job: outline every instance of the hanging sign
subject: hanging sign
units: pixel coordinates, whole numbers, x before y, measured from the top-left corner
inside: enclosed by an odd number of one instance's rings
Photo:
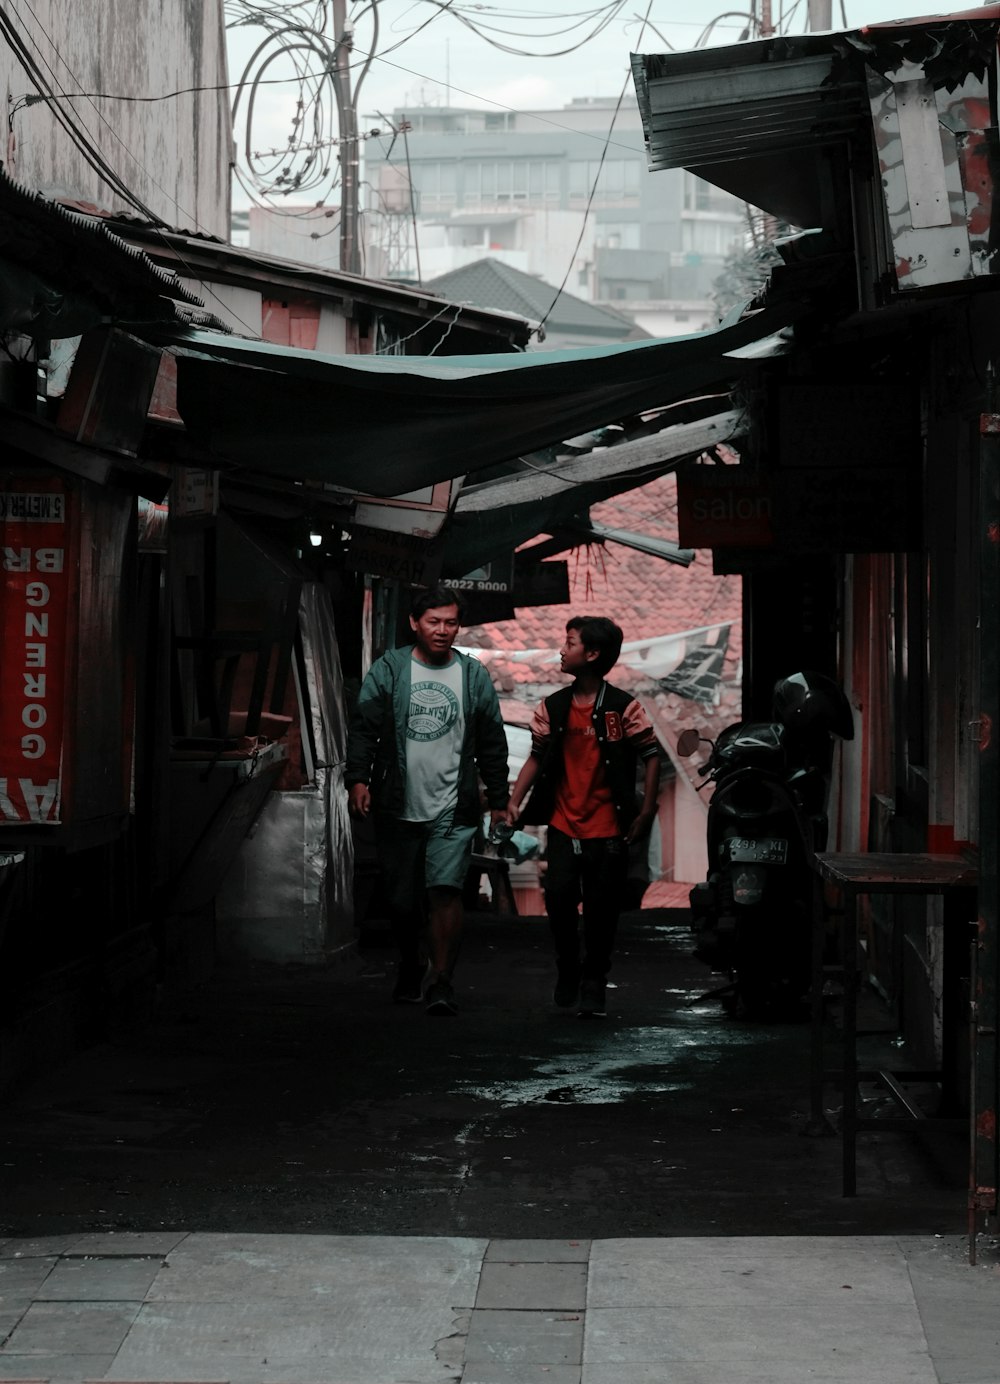
[[[61,803],[60,781],[64,734],[65,670],[70,578],[67,494],[61,481],[52,477],[7,477],[0,492],[0,567],[4,579],[0,601],[0,823],[58,823]]]

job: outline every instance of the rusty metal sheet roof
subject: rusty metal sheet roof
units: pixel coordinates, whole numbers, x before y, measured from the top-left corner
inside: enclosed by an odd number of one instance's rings
[[[900,42],[914,29],[960,27],[984,38],[1000,16],[1000,5],[987,5],[978,10],[868,26],[859,30],[772,38],[688,52],[630,55],[651,170],[684,167],[757,207],[802,228],[821,226],[829,215],[834,188],[829,162],[821,156],[824,149],[845,148],[852,141],[871,145],[871,123],[865,67],[838,60],[845,48],[867,48],[876,37],[881,45],[892,44],[897,30]]]
[[[222,282],[246,283],[269,288],[285,285],[307,294],[341,302],[363,303],[387,317],[396,313],[401,320],[414,323],[435,320],[454,306],[436,292],[413,284],[372,279],[337,269],[292,261],[248,248],[191,236],[130,221],[118,223],[119,235],[142,246],[152,260],[177,265],[180,272]],[[461,304],[463,329],[507,344],[488,349],[521,351],[530,339],[532,325],[519,315],[469,304]]]
[[[0,165],[0,217],[3,223],[2,248],[6,251],[15,243],[21,255],[32,256],[36,270],[52,264],[52,242],[57,240],[67,246],[88,254],[91,279],[119,285],[123,288],[161,295],[200,307],[204,306],[200,299],[180,282],[177,275],[154,264],[146,254],[130,245],[98,219],[74,211],[19,184]],[[21,235],[16,238],[12,224],[16,219]]]
[[[650,169],[697,168],[707,164],[724,163],[838,139],[852,132],[867,112],[865,87],[862,81],[823,88],[831,69],[832,53],[829,35],[804,35],[673,54],[631,54],[631,64],[645,131]]]
[[[103,223],[70,210],[17,183],[0,166],[0,260],[7,269],[9,293],[18,274],[24,276],[47,304],[35,324],[21,313],[17,325],[29,333],[33,326],[52,338],[76,335],[93,322],[109,318],[121,322],[176,321],[180,315],[177,303],[201,309],[202,301],[179,281],[177,275],[154,264],[146,254],[126,243]]]

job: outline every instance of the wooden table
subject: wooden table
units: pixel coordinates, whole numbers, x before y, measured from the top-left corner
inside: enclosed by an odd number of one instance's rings
[[[812,1113],[814,1125],[823,1121],[822,1090],[826,1079],[841,1078],[843,1086],[842,1147],[842,1189],[845,1196],[856,1195],[856,1151],[858,1131],[868,1129],[913,1129],[916,1123],[957,1125],[956,1036],[961,1024],[956,983],[962,963],[967,960],[975,917],[976,867],[959,855],[887,853],[854,854],[820,853],[813,858],[820,878],[839,887],[845,897],[842,924],[843,996],[843,1053],[840,1073],[823,1071],[823,915],[818,906],[814,920],[812,1007]],[[859,983],[859,897],[870,894],[944,896],[943,935],[942,1058],[941,1068],[931,1072],[860,1071],[857,1054],[857,998]],[[858,1116],[858,1080],[876,1080],[887,1091],[901,1112],[898,1117],[868,1119]],[[928,1116],[909,1098],[904,1081],[923,1080],[941,1082],[942,1103],[936,1116]]]
[[[473,852],[467,878],[468,893],[466,907],[476,908],[481,877],[484,873],[489,880],[491,891],[491,912],[507,915],[517,915],[518,910],[510,878],[510,861],[493,853]]]

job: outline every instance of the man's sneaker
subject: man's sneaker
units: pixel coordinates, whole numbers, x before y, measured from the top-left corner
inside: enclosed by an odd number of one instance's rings
[[[411,964],[404,964],[400,966],[392,997],[394,1003],[419,1004],[423,997],[423,980],[425,968],[419,963]]]
[[[440,974],[428,987],[424,996],[426,1011],[429,1015],[440,1016],[452,1016],[458,1014],[458,1007],[455,1000],[453,988],[448,978]]]
[[[606,1016],[605,987],[604,981],[584,980],[581,986],[578,1015],[583,1018],[602,1018]]]
[[[576,1003],[580,988],[579,975],[577,970],[559,966],[553,994],[553,1002],[557,1007],[570,1008]]]

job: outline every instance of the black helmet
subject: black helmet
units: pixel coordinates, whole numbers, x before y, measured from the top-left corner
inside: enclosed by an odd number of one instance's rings
[[[802,671],[781,679],[775,685],[772,702],[774,719],[790,731],[824,730],[846,740],[853,739],[854,732],[852,712],[848,700],[840,686],[828,676],[816,672]]]

